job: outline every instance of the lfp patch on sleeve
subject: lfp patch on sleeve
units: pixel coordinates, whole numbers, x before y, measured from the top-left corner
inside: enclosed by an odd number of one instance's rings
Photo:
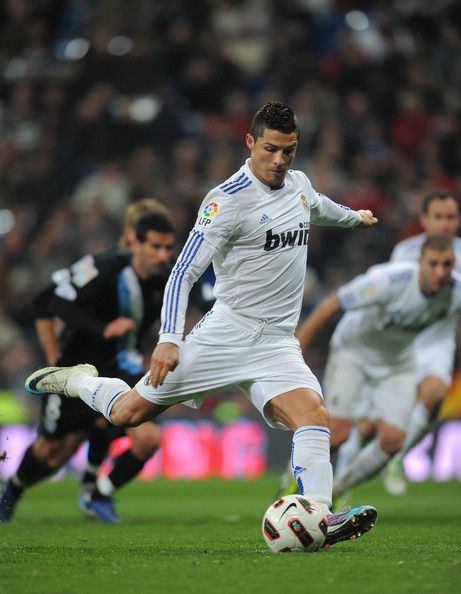
[[[216,202],[211,202],[206,204],[203,209],[197,224],[205,226],[209,225],[218,212],[219,206]]]

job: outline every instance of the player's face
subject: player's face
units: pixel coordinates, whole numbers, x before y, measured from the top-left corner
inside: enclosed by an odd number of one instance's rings
[[[133,262],[133,266],[137,273],[141,278],[145,278],[165,272],[168,268],[173,256],[175,245],[175,238],[173,233],[163,233],[155,231],[148,231],[146,235],[146,239],[142,242],[135,240],[131,247],[134,255]]]
[[[436,198],[430,202],[427,213],[422,215],[421,222],[424,229],[428,235],[443,235],[451,238],[455,236],[460,226],[460,215],[457,202],[451,198],[441,200]]]
[[[455,257],[452,248],[442,251],[440,251],[427,248],[421,256],[420,261],[420,265],[419,282],[421,290],[424,294],[434,294],[440,292],[448,282],[455,264]]]
[[[253,174],[263,183],[271,187],[278,187],[283,185],[285,176],[288,170],[291,166],[294,160],[298,143],[298,136],[296,132],[290,133],[285,133],[266,128],[262,136],[255,138],[250,134],[246,134],[246,143],[251,152],[250,167]]]

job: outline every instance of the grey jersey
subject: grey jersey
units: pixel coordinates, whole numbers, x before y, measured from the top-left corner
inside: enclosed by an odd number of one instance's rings
[[[210,191],[201,205],[196,222],[172,272],[165,291],[160,342],[173,342],[177,344],[182,339],[189,291],[192,285],[212,261],[216,277],[214,291],[217,301],[225,304],[237,314],[264,321],[278,333],[293,334],[300,314],[306,270],[308,237],[310,224],[349,227],[357,225],[361,219],[358,213],[340,205],[314,190],[308,178],[301,171],[289,170],[282,187],[273,189],[265,185],[253,175],[248,161],[224,183]]]

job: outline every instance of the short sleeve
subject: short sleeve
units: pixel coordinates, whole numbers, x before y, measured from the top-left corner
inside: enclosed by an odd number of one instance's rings
[[[380,270],[377,265],[364,274],[357,277],[347,284],[342,286],[338,291],[338,298],[343,309],[347,311],[369,306],[387,301],[389,297],[390,287],[389,275],[384,270]]]

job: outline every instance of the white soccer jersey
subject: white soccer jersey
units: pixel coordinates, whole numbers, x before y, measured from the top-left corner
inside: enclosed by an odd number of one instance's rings
[[[395,245],[390,257],[390,262],[401,262],[418,261],[421,253],[422,244],[423,244],[427,237],[427,233],[422,233],[401,241]],[[456,260],[455,269],[461,274],[461,237],[454,237],[453,244]]]
[[[425,296],[420,290],[418,281],[419,267],[417,263],[387,263],[371,267],[367,273],[356,278],[338,290],[338,295],[341,305],[346,312],[333,333],[331,344],[333,348],[360,349],[371,365],[390,366],[404,365],[412,361],[412,347],[414,339],[425,329],[431,327],[433,341],[444,341],[451,333],[461,309],[461,276],[454,272],[450,283],[440,292],[431,296]]]
[[[306,269],[308,235],[311,222],[320,225],[351,227],[357,225],[361,219],[356,212],[337,204],[325,196],[314,191],[304,172],[289,170],[282,188],[271,189],[256,178],[251,171],[248,159],[241,169],[224,183],[210,191],[201,205],[196,222],[170,276],[164,296],[160,342],[173,342],[178,344],[182,338],[189,291],[192,285],[212,261],[216,277],[214,291],[217,302],[223,303],[236,313],[251,318],[262,320],[280,333],[293,334],[300,314]]]
[[[448,386],[452,380],[454,358],[456,347],[456,327],[454,323],[451,330],[443,340],[437,340],[433,333],[432,329],[427,329],[417,336],[414,344],[415,352],[417,380],[421,382],[425,377],[432,375],[440,377]],[[426,232],[401,241],[395,246],[390,258],[391,262],[418,261],[422,245],[427,237]],[[461,275],[461,238],[455,236],[453,244],[456,259],[455,270]]]

